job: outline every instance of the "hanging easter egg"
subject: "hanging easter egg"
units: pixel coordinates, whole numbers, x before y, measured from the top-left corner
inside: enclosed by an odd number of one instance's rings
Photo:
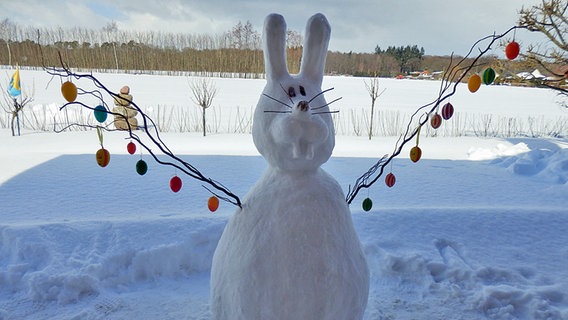
[[[363,210],[367,212],[371,210],[372,206],[372,200],[369,198],[365,198],[362,204],[362,206]]]
[[[449,119],[453,116],[454,110],[454,108],[452,104],[451,103],[447,103],[443,106],[441,115],[444,120],[448,120]]]
[[[208,200],[208,208],[211,212],[215,212],[218,209],[219,205],[219,199],[215,196],[211,196]]]
[[[482,79],[484,84],[488,85],[492,83],[493,83],[494,80],[496,75],[494,69],[490,68],[485,69],[483,73]]]
[[[520,46],[517,42],[513,41],[507,45],[505,49],[505,53],[506,57],[510,60],[514,60],[519,54],[520,50]]]
[[[481,84],[481,78],[478,74],[474,74],[469,78],[468,83],[468,88],[471,93],[473,93],[477,91],[480,88]]]
[[[170,183],[170,188],[173,192],[177,193],[181,189],[182,185],[182,180],[177,176],[175,176],[171,178]]]
[[[105,167],[109,164],[110,160],[110,155],[109,151],[103,148],[100,148],[96,153],[96,160],[99,166],[104,167]]]
[[[99,105],[94,108],[94,114],[95,118],[99,123],[103,123],[107,118],[107,111],[105,107],[101,105]]]
[[[396,178],[394,174],[393,173],[389,173],[385,178],[385,184],[389,187],[393,187],[396,182]]]
[[[140,159],[136,164],[136,171],[139,175],[143,175],[147,173],[148,167],[147,163],[144,160]]]
[[[442,117],[437,113],[433,115],[430,121],[432,128],[436,129],[440,127],[442,122]]]
[[[422,153],[420,148],[418,146],[414,146],[410,151],[410,158],[413,162],[417,162],[420,160],[421,156]]]
[[[136,144],[133,142],[129,142],[127,145],[127,149],[128,153],[132,155],[133,154],[136,152]]]
[[[61,91],[63,96],[68,102],[74,102],[77,96],[77,87],[72,82],[68,81],[67,81],[63,83],[61,87]]]

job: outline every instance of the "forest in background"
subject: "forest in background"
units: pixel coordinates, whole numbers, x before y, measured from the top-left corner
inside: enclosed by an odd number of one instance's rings
[[[180,33],[168,33],[152,31],[131,31],[119,30],[116,23],[110,23],[100,29],[66,28],[39,29],[18,25],[5,18],[0,24],[0,65],[14,65],[35,67],[60,65],[59,55],[69,67],[94,70],[114,70],[128,72],[160,71],[169,73],[184,72],[192,72],[198,74],[250,78],[263,77],[264,65],[260,32],[254,29],[250,22],[240,22],[230,30],[217,35]],[[377,45],[374,52],[365,53],[343,52],[328,52],[325,74],[337,75],[394,77],[400,75],[417,74],[424,71],[436,74],[443,71],[462,57],[456,56],[429,56],[423,47],[416,55],[416,44],[382,50]],[[523,71],[529,71],[522,61],[511,61],[500,59],[493,54],[481,59],[478,69],[471,70],[477,73],[490,65],[499,74],[513,74]],[[300,32],[289,30],[287,36],[287,54],[288,66],[291,73],[298,73],[301,60],[303,38]],[[377,44],[369,44],[370,49]]]

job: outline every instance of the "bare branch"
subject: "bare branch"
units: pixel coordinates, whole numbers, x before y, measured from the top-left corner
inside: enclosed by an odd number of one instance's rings
[[[174,167],[192,178],[202,182],[225,196],[219,198],[239,207],[243,207],[240,198],[220,183],[206,176],[198,169],[186,161],[175,155],[162,140],[159,133],[156,125],[153,120],[142,111],[135,102],[131,101],[131,105],[142,116],[143,122],[141,133],[151,141],[151,145],[144,142],[137,132],[133,131],[134,128],[129,127],[127,131],[129,138],[138,142],[152,157],[156,162],[160,164]],[[80,94],[91,95],[102,99],[103,93],[115,98],[120,96],[111,91],[100,82],[96,77],[91,74],[82,74],[74,72],[67,67],[60,56],[61,64],[62,68],[48,67],[44,67],[47,73],[63,78],[85,79],[90,81],[99,89],[92,91],[81,91]],[[60,109],[67,108],[74,105],[93,110],[95,109],[79,101],[75,101],[63,105]],[[98,127],[102,129],[110,131],[108,127],[93,126],[89,125],[73,124],[73,126],[84,126],[93,128]],[[154,152],[151,146],[157,147],[164,155],[165,159]],[[106,111],[109,114],[120,117],[125,117],[122,114]]]
[[[438,97],[432,102],[420,107],[412,114],[407,125],[405,133],[400,136],[391,155],[386,155],[381,158],[370,168],[359,177],[352,186],[350,184],[346,198],[347,203],[350,204],[362,189],[367,189],[377,182],[383,173],[386,166],[396,157],[401,153],[404,146],[418,135],[421,127],[427,122],[431,114],[433,114],[442,103],[455,94],[457,87],[469,72],[478,65],[480,58],[484,56],[498,40],[504,37],[512,31],[523,27],[516,26],[499,35],[494,34],[483,38],[474,43],[466,56],[463,57],[456,65],[452,66],[451,62],[445,75],[442,81]],[[465,62],[477,48],[479,52],[469,64]],[[485,41],[489,42],[483,47],[478,47]],[[419,123],[415,127],[415,122]]]

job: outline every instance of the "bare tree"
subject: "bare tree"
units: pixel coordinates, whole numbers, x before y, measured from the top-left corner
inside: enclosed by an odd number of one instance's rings
[[[288,48],[292,48],[292,49],[301,47],[303,43],[303,39],[302,35],[298,31],[292,30],[287,30],[286,35],[286,43]]]
[[[0,24],[0,38],[5,39],[6,44],[8,52],[8,65],[12,65],[12,55],[10,47],[10,43],[13,31],[15,29],[15,25],[8,19],[7,18],[1,21]]]
[[[568,98],[568,90],[566,87],[566,82],[568,78],[568,0],[542,0],[541,4],[533,6],[527,9],[523,8],[520,12],[519,25],[526,28],[531,31],[541,33],[548,40],[545,46],[530,45],[523,56],[528,61],[544,69],[554,77],[543,79],[534,79],[538,85],[554,90],[566,98]],[[568,103],[564,105],[568,108]]]
[[[231,47],[237,49],[247,49],[251,50],[260,48],[260,35],[258,31],[254,30],[252,24],[249,20],[244,24],[239,21],[237,25],[231,30]]]
[[[212,81],[207,78],[200,78],[202,79],[197,79],[191,82],[190,86],[193,96],[192,101],[198,105],[202,108],[202,118],[203,136],[206,136],[206,109],[210,107],[213,99],[217,93],[217,89]]]
[[[18,137],[20,134],[20,115],[23,111],[25,106],[29,103],[33,101],[33,93],[29,95],[25,93],[22,94],[18,97],[12,97],[4,87],[0,85],[0,90],[5,93],[4,96],[4,102],[2,105],[4,111],[11,115],[10,122],[12,136],[16,136],[16,129]]]
[[[369,80],[369,82],[365,81],[364,82],[367,90],[371,99],[371,103],[369,131],[368,134],[369,140],[371,140],[373,131],[373,123],[375,104],[376,100],[385,92],[386,88],[384,88],[379,94],[379,79],[378,77],[374,77]]]
[[[106,33],[108,40],[112,45],[114,50],[114,55],[116,66],[116,70],[120,69],[119,68],[117,52],[116,47],[118,27],[116,22],[114,21],[113,21],[104,26],[102,30]]]

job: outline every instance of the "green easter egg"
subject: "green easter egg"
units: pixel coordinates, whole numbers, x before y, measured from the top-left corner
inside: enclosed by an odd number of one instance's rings
[[[143,160],[139,160],[136,164],[136,171],[139,175],[143,175],[147,173],[148,168],[147,163]]]
[[[483,73],[482,79],[484,84],[488,85],[492,83],[493,83],[494,80],[496,75],[494,70],[491,68],[487,68]]]
[[[362,206],[363,210],[367,212],[371,210],[372,206],[372,200],[369,198],[365,198],[362,204]]]
[[[107,118],[107,111],[105,107],[101,105],[99,105],[94,108],[94,114],[95,118],[98,122],[103,123]]]

